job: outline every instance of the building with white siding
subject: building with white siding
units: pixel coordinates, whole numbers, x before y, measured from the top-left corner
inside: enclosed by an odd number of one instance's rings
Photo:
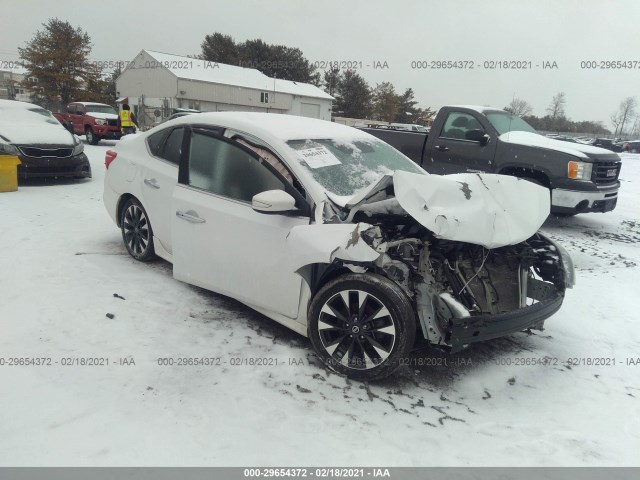
[[[272,78],[257,70],[147,50],[142,50],[126,67],[116,81],[116,89],[120,102],[127,101],[137,115],[141,126],[157,124],[179,109],[194,109],[206,112],[215,111],[257,111],[306,116],[330,121],[333,97],[314,85]]]

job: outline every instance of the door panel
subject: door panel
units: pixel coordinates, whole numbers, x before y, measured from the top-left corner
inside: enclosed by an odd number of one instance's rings
[[[149,137],[148,146],[154,156],[149,157],[145,163],[143,170],[143,179],[142,190],[145,201],[145,207],[149,216],[155,237],[159,240],[163,247],[168,253],[172,254],[171,223],[172,212],[171,207],[171,200],[178,177],[178,166],[183,147],[184,133],[184,128],[175,128],[169,132],[163,131]]]
[[[251,200],[255,194],[276,189],[284,190],[296,195],[292,185],[271,165],[245,146],[216,132],[200,128],[190,130],[186,136],[179,171],[179,183],[174,189],[172,205],[172,241],[174,278],[230,296],[252,306],[293,318],[297,317],[302,281],[301,277],[284,267],[288,255],[286,241],[287,235],[294,226],[309,224],[309,217],[258,213],[251,208]]]
[[[442,128],[441,132],[432,132],[431,135],[436,134],[440,135],[435,139],[431,155],[433,159],[433,165],[429,172],[439,174],[446,174],[466,172],[479,172],[490,171],[496,148],[496,140],[492,139],[484,147],[480,142],[467,140],[465,135],[472,130],[479,130],[486,131],[480,119],[471,113],[465,112],[452,111],[448,115]]]
[[[286,238],[293,226],[309,224],[309,218],[262,214],[254,211],[249,204],[204,192],[188,186],[178,184],[174,190],[172,206],[173,272],[175,278],[237,299],[245,303],[293,318],[297,317],[302,278],[296,273],[283,269],[287,257]]]
[[[143,178],[142,189],[145,207],[150,220],[154,235],[168,253],[172,253],[171,230],[171,219],[172,215],[171,204],[172,194],[177,182],[178,172],[178,166],[170,164],[155,158],[149,158],[143,168]]]

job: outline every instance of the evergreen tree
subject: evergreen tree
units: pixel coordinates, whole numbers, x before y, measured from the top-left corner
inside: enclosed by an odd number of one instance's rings
[[[52,17],[23,48],[19,48],[19,52],[27,70],[26,77],[34,77],[38,79],[35,98],[48,105],[63,105],[77,99],[84,86],[99,79],[96,70],[89,61],[92,44],[89,35],[79,27],[75,29],[70,23]],[[26,88],[32,88],[32,84],[27,81],[22,84]]]
[[[323,78],[323,82],[324,90],[330,95],[335,96],[337,93],[337,89],[342,77],[339,67],[324,71]]]
[[[337,85],[336,94],[336,101],[334,109],[335,116],[344,116],[344,117],[365,119],[370,118],[372,112],[371,95],[371,91],[367,83],[362,76],[352,70],[347,70],[341,75]]]
[[[394,122],[400,111],[400,100],[393,85],[389,82],[384,82],[377,85],[372,94],[373,100],[373,111],[375,119],[390,122]]]
[[[398,97],[398,102],[399,106],[397,114],[394,121],[400,123],[416,123],[422,114],[421,109],[417,107],[418,102],[414,98],[414,93],[411,88],[407,88],[403,94]]]
[[[268,76],[282,79],[319,85],[321,80],[320,75],[305,57],[300,49],[279,45],[270,45],[260,39],[249,40],[237,44],[232,37],[216,32],[211,35],[207,35],[201,45],[202,52],[200,58],[205,60],[244,67],[257,69]]]
[[[234,65],[239,65],[239,54],[237,45],[231,36],[216,32],[211,35],[206,35],[204,40],[201,45],[202,53],[200,58],[213,62]]]

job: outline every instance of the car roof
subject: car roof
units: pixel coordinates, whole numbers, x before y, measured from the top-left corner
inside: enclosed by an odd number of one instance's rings
[[[466,109],[473,110],[480,113],[492,112],[509,113],[504,110],[498,108],[486,106],[468,105],[452,105],[448,108],[456,108],[460,109],[462,108]]]
[[[370,135],[358,129],[330,121],[285,114],[253,112],[209,112],[196,115],[186,115],[171,121],[174,125],[191,123],[196,124],[208,124],[214,126],[219,126],[254,134],[266,140],[268,138],[282,141],[302,139],[308,139],[358,137],[370,138]]]
[[[37,105],[32,103],[15,100],[0,100],[0,108],[11,108],[31,110],[35,108],[47,110]]]

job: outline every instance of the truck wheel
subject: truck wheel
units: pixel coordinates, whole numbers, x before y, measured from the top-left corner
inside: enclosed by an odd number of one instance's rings
[[[85,130],[85,132],[86,138],[88,143],[92,145],[96,145],[99,143],[100,139],[98,136],[94,135],[93,131],[92,131],[91,127],[87,126]]]
[[[329,369],[357,380],[366,381],[381,379],[391,374],[401,365],[413,346],[416,332],[415,314],[410,301],[400,287],[385,277],[375,274],[366,273],[343,275],[329,282],[318,291],[310,305],[308,319],[308,334],[315,351],[323,362]]]

